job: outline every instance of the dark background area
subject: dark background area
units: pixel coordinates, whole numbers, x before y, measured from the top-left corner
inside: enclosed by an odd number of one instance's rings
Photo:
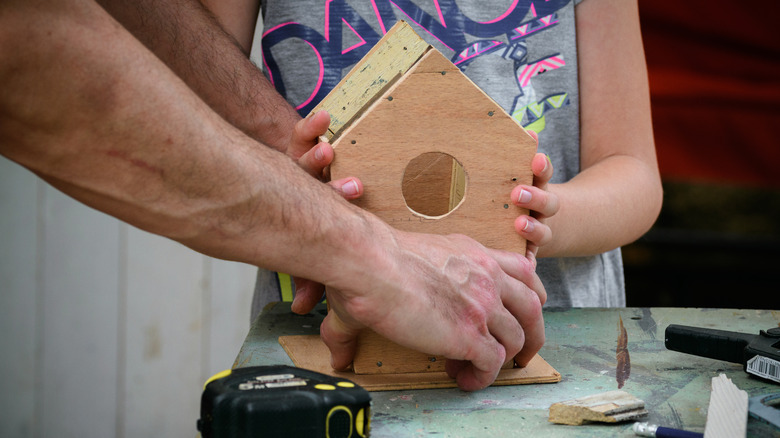
[[[640,0],[639,5],[650,83],[656,144],[665,193],[662,211],[654,227],[638,241],[623,248],[628,306],[658,306],[780,309],[780,110],[780,2],[773,0],[743,2],[695,0]]]

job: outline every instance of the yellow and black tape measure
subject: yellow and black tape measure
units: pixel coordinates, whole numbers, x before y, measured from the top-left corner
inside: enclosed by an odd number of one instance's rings
[[[248,367],[225,371],[214,376],[206,383],[201,400],[201,416],[196,426],[204,438],[285,437],[362,438],[369,436],[371,399],[368,392],[351,381],[299,368],[279,365],[274,366]]]

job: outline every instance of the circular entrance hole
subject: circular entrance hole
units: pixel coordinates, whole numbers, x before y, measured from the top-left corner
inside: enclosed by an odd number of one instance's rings
[[[462,165],[453,157],[447,154],[439,152],[429,152],[420,155],[410,161],[405,168],[402,183],[402,193],[407,206],[415,213],[428,217],[441,217],[456,209],[462,203],[466,188],[466,174]]]

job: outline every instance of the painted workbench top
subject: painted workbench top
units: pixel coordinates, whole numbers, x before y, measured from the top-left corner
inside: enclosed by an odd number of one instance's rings
[[[780,326],[780,311],[756,310],[669,308],[590,309],[545,310],[546,342],[539,354],[562,374],[560,383],[494,387],[470,393],[454,389],[438,389],[372,392],[372,437],[414,437],[419,436],[474,437],[537,436],[541,437],[614,436],[635,436],[631,429],[632,423],[570,426],[552,424],[547,421],[549,406],[553,403],[617,389],[616,368],[616,351],[620,317],[627,332],[631,367],[629,376],[622,389],[645,401],[649,416],[642,420],[668,427],[704,432],[712,378],[723,372],[750,397],[780,392],[780,385],[746,375],[740,365],[669,351],[664,346],[664,332],[669,323],[757,334],[760,330]],[[268,306],[253,324],[236,360],[234,367],[293,363],[276,340],[282,335],[317,334],[326,309],[322,305],[306,316],[292,314],[289,303],[276,303]],[[771,429],[750,418],[747,436],[765,436]]]

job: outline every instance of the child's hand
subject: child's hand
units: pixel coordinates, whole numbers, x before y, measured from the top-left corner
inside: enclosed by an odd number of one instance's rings
[[[553,165],[545,154],[537,153],[532,161],[533,181],[533,186],[520,185],[514,188],[511,195],[512,202],[516,205],[530,210],[530,214],[519,216],[514,223],[516,231],[527,240],[527,247],[526,256],[535,263],[538,249],[552,240],[552,231],[546,223],[546,219],[556,214],[559,208],[559,201],[557,195],[548,191],[548,184],[553,174]],[[537,141],[538,137],[534,131],[528,131]]]

